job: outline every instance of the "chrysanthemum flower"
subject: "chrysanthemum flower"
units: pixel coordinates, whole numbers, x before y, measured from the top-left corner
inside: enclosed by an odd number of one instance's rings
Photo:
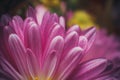
[[[113,65],[113,68],[111,74],[109,74],[109,77],[114,77],[114,79],[112,80],[116,79],[115,80],[117,79],[118,80],[120,79],[119,74],[120,76],[120,62],[119,64],[120,60],[120,52],[119,48],[120,46],[118,41],[117,41],[115,36],[113,35],[111,35],[111,36],[107,34],[107,32],[103,29],[100,29],[96,30],[96,35],[97,33],[96,38],[92,46],[88,51],[86,55],[84,57],[83,61],[85,61],[95,58],[102,58],[100,57],[105,58],[111,61]],[[102,79],[104,80],[103,77]]]
[[[88,54],[87,54],[85,59],[91,59],[97,57],[95,58],[101,57],[108,58],[106,59],[112,60],[117,57],[119,57],[120,59],[120,53],[119,46],[120,46],[118,41],[117,41],[115,36],[113,35],[111,35],[111,36],[107,34],[107,32],[103,29],[97,29],[96,32],[97,35],[95,40],[91,48],[89,49]]]
[[[80,30],[79,26],[75,25],[66,31],[65,26],[65,21],[63,17],[59,17],[55,14],[51,14],[48,12],[45,13],[44,16],[39,17],[41,21],[37,18],[39,14],[35,9],[30,8],[27,12],[27,16],[24,21],[20,16],[14,16],[11,21],[8,17],[5,16],[2,18],[1,27],[3,29],[0,35],[0,45],[1,43],[0,50],[0,80],[94,80],[98,78],[102,78],[103,73],[106,68],[108,64],[108,60],[103,58],[98,58],[89,60],[81,63],[81,61],[91,46],[94,40],[95,36],[95,28],[91,28],[87,30],[83,31]],[[4,27],[2,26],[5,25]]]

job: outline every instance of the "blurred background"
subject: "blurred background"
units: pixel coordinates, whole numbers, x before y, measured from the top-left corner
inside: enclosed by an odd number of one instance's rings
[[[70,26],[75,24],[79,24],[83,29],[86,28],[88,27],[86,26],[92,26],[94,25],[98,27],[96,28],[105,28],[107,30],[108,34],[113,34],[119,37],[120,35],[120,0],[0,0],[0,16],[4,14],[8,14],[12,16],[17,14],[22,16],[24,19],[25,15],[25,12],[29,5],[34,7],[40,4],[41,5],[45,6],[45,8],[46,8],[52,12],[56,12],[56,13],[65,17],[67,22],[67,26]]]

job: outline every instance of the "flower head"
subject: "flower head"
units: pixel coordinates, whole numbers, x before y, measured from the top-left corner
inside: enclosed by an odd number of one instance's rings
[[[50,6],[54,7],[59,5],[60,4],[60,0],[51,0],[53,1],[45,0],[41,0],[41,2],[45,5],[50,7]]]
[[[103,29],[100,29],[96,30],[97,35],[95,40],[91,48],[89,49],[88,54],[89,58],[88,56],[89,60],[91,58],[92,59],[93,58],[102,57],[106,58],[110,60],[112,60],[117,57],[120,57],[120,52],[118,48],[119,48],[119,43],[116,39],[115,36],[111,35],[111,36],[107,34],[105,30]]]
[[[120,79],[119,74],[120,76],[120,62],[119,64],[120,58],[120,52],[119,48],[120,46],[118,41],[117,41],[115,36],[113,35],[109,36],[111,35],[108,35],[104,29],[100,29],[96,30],[96,35],[97,33],[96,38],[92,46],[88,51],[86,55],[84,56],[84,60],[82,61],[86,61],[94,58],[100,58],[102,57],[107,59],[111,61],[112,63],[112,70],[111,68],[112,72],[109,74],[109,77],[116,78],[115,80],[117,79],[118,80]],[[104,76],[106,77],[100,78],[102,79],[106,79],[108,76]]]
[[[77,24],[82,28],[80,29],[85,29],[90,27],[91,26],[96,25],[94,21],[94,18],[89,14],[85,11],[81,10],[82,11],[79,10],[74,12],[70,11],[67,13],[68,25],[70,26],[76,24]]]
[[[39,22],[38,16],[40,11],[37,14],[37,11],[32,8],[29,8],[27,12],[27,16],[24,21],[20,16],[15,16],[10,20],[6,22],[7,18],[8,17],[4,17],[5,19],[4,23],[8,23],[2,28],[2,33],[0,36],[0,45],[1,43],[0,50],[0,68],[1,66],[0,75],[0,79],[15,80],[93,80],[97,78],[102,76],[102,72],[107,68],[108,63],[107,59],[102,58],[98,58],[86,61],[81,63],[81,61],[86,54],[86,53],[89,49],[94,41],[95,37],[95,28],[93,27],[83,31],[80,30],[79,26],[75,25],[70,28],[70,29],[66,30],[65,27],[65,21],[63,17],[59,17],[55,14],[50,14],[52,13],[46,12],[41,18]]]

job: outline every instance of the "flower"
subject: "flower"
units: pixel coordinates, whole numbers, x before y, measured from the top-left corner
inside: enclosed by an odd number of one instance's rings
[[[60,4],[60,0],[51,0],[53,1],[45,0],[38,0],[41,2],[45,5],[51,7],[49,6],[53,6],[54,7],[59,5]]]
[[[3,29],[0,35],[0,45],[1,43],[0,50],[0,69],[1,67],[0,74],[0,79],[13,80],[94,80],[98,78],[101,78],[108,65],[109,61],[107,59],[103,58],[99,58],[88,60],[85,62],[81,62],[86,53],[89,49],[94,41],[96,32],[94,27],[88,29],[82,32],[78,25],[73,25],[70,29],[66,30],[65,27],[65,21],[63,17],[59,17],[55,14],[50,14],[52,13],[46,12],[43,16],[39,16],[40,20],[38,19],[39,12],[30,7],[27,12],[27,16],[24,21],[20,16],[14,16],[11,21],[11,19],[8,20],[8,17],[4,16],[2,20],[1,24],[6,24],[5,26],[1,26],[2,30]]]
[[[92,16],[85,11],[81,10],[80,10],[73,12],[71,11],[67,12],[68,26],[75,25],[73,24],[77,24],[82,28],[80,29],[85,29],[90,27],[91,26],[96,25]]]
[[[110,77],[115,78],[112,80],[116,79],[115,80],[117,79],[118,80],[120,79],[119,74],[120,76],[120,62],[119,64],[120,58],[120,52],[119,48],[120,46],[118,41],[117,41],[115,36],[113,35],[109,36],[106,32],[106,30],[102,29],[97,29],[96,32],[97,36],[96,34],[96,38],[92,46],[88,51],[86,55],[84,57],[83,61],[85,61],[95,58],[105,58],[111,61],[113,66],[111,74],[109,74],[109,75],[99,79],[102,80],[100,79],[104,80],[108,77]]]
[[[106,33],[106,30],[102,29],[97,29],[96,32],[97,35],[95,40],[91,48],[89,49],[88,54],[89,57],[84,59],[90,59],[91,57],[91,59],[96,57],[96,58],[100,57],[104,57],[110,60],[112,60],[117,57],[120,57],[120,52],[118,48],[119,48],[119,43],[116,39],[114,35],[111,35],[111,36]]]

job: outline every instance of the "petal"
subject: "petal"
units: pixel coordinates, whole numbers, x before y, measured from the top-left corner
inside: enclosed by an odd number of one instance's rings
[[[87,52],[92,45],[95,40],[96,36],[96,28],[93,27],[91,28],[85,31],[87,32],[83,35],[88,39],[88,46],[86,50]]]
[[[43,17],[47,10],[44,6],[41,5],[37,5],[39,6],[36,6],[36,16],[38,24],[41,25],[43,18]]]
[[[42,22],[40,28],[41,26],[41,30],[43,33],[46,28],[46,26],[50,18],[50,13],[48,12],[46,12],[43,17]]]
[[[23,19],[19,16],[14,16],[12,20],[12,21],[11,25],[10,23],[11,27],[14,27],[17,33],[17,28],[16,30],[17,27],[21,29],[22,31],[24,27],[23,24]]]
[[[64,17],[61,16],[59,19],[59,23],[63,28],[64,30],[65,28],[65,21]]]
[[[48,44],[49,46],[49,44],[54,37],[59,36],[64,36],[64,30],[60,25],[55,23],[53,26],[50,26],[52,27],[48,30],[46,30],[46,34],[44,34],[43,39],[44,37],[43,42],[43,47],[46,47]]]
[[[35,22],[33,18],[29,17],[27,17],[24,21],[23,25],[24,27],[23,32],[25,33],[27,31],[30,24],[30,22]]]
[[[94,79],[96,80],[119,80],[117,78],[110,76],[104,76],[102,77]]]
[[[37,23],[36,16],[36,10],[29,6],[29,7],[26,14],[27,17],[32,17]]]
[[[82,55],[83,49],[82,49],[79,47],[73,47],[75,48],[71,49],[62,61],[60,65],[60,67],[58,71],[59,74],[60,72],[59,76],[60,75],[58,78],[58,80],[65,80],[75,68],[79,63],[80,59],[81,61]]]
[[[36,57],[40,57],[41,55],[42,48],[41,45],[41,37],[40,39],[41,34],[40,34],[38,26],[35,22],[31,22],[29,28],[28,27],[28,32],[26,32],[27,34],[27,43],[28,43],[27,47],[31,49],[35,54]]]
[[[33,18],[29,17],[25,19],[24,23],[24,27],[23,31],[24,35],[24,43],[27,48],[28,46],[28,31],[31,24],[29,23],[34,23],[34,22]]]
[[[16,79],[11,76],[11,75],[4,71],[0,69],[0,80],[14,80]]]
[[[76,31],[79,35],[81,32],[79,25],[74,25],[68,29],[67,34],[73,31]]]
[[[70,32],[70,33],[66,35],[65,39],[65,43],[63,56],[67,54],[66,53],[70,52],[68,51],[70,50],[74,47],[78,45],[78,40],[79,36],[78,36],[77,32],[73,31],[74,32]]]
[[[10,35],[8,40],[11,52],[11,54],[13,57],[19,70],[21,73],[21,74],[26,75],[27,72],[26,69],[27,71],[26,66],[26,53],[25,55],[26,50],[25,47],[19,37],[15,34],[12,34]]]
[[[56,13],[52,14],[54,15],[55,21],[56,22],[58,23],[59,22],[59,18],[57,14]]]
[[[89,61],[79,65],[79,66],[76,70],[76,74],[75,72],[73,77],[72,75],[73,79],[75,79],[79,78],[81,80],[85,80],[92,79],[96,77],[102,72],[106,69],[107,65],[107,60],[105,59],[96,59]]]
[[[30,49],[27,49],[27,53],[26,51],[27,57],[27,64],[29,72],[32,78],[34,79],[35,76],[39,77],[40,73],[40,64],[37,58],[34,54]]]
[[[56,52],[57,55],[61,55],[61,53],[63,49],[64,44],[64,40],[62,36],[57,36],[55,37],[54,37],[52,41],[50,43],[46,48],[45,53],[44,51],[44,55],[48,55],[51,51],[56,51]]]
[[[47,34],[49,35],[48,38],[50,40],[54,38],[54,37],[59,35],[60,36],[64,36],[64,29],[58,24],[56,24],[52,30]]]
[[[55,14],[51,14],[49,17],[48,22],[47,20],[45,27],[44,33],[45,35],[47,29],[48,31],[51,27],[51,25],[52,27],[54,23],[57,23],[56,20]]]
[[[46,47],[46,52],[45,50],[44,54],[43,58],[44,56],[43,62],[44,62],[46,67],[47,67],[46,70],[48,70],[49,74],[48,72],[48,76],[52,76],[53,78],[53,74],[54,75],[57,68],[58,67],[60,66],[58,66],[59,62],[62,52],[64,45],[64,40],[62,36],[57,36],[54,38],[53,39],[50,44],[50,45]],[[46,66],[48,65],[52,65],[51,66]]]
[[[15,33],[13,29],[14,28],[12,28],[9,26],[5,26],[3,30],[4,34],[3,33],[4,38],[3,36],[4,40],[4,41],[7,47],[8,47],[8,39],[10,34]]]
[[[91,37],[92,36],[96,33],[96,28],[94,27],[92,27],[90,28],[85,31],[84,30],[84,34],[89,40]]]
[[[8,76],[11,75],[15,80],[20,80],[20,79],[23,79],[23,77],[14,69],[14,67],[6,60],[4,58],[1,58],[1,60],[0,60],[1,62],[0,63],[1,66],[1,65],[3,70],[6,72],[9,73],[7,74]],[[8,74],[9,74],[9,75]]]
[[[56,68],[57,70],[58,62],[57,64],[58,61],[57,56],[55,51],[52,52],[46,56],[46,57],[43,68],[43,72],[45,75],[46,76],[47,76],[45,80],[48,80],[49,78],[52,79],[55,74]]]
[[[23,21],[21,17],[19,16],[14,16],[11,22],[10,26],[12,26],[17,34],[18,34],[21,39],[23,40],[24,36],[23,38]]]
[[[85,50],[86,49],[88,45],[88,41],[86,37],[84,36],[80,36],[79,39],[78,45],[83,49]]]
[[[13,63],[14,62],[13,59],[11,59],[10,49],[9,48],[8,39],[10,34],[14,33],[14,30],[9,26],[4,26],[4,29],[1,31],[3,31],[3,35],[0,36],[0,46],[1,44],[0,49],[0,55],[4,56],[7,60]]]

